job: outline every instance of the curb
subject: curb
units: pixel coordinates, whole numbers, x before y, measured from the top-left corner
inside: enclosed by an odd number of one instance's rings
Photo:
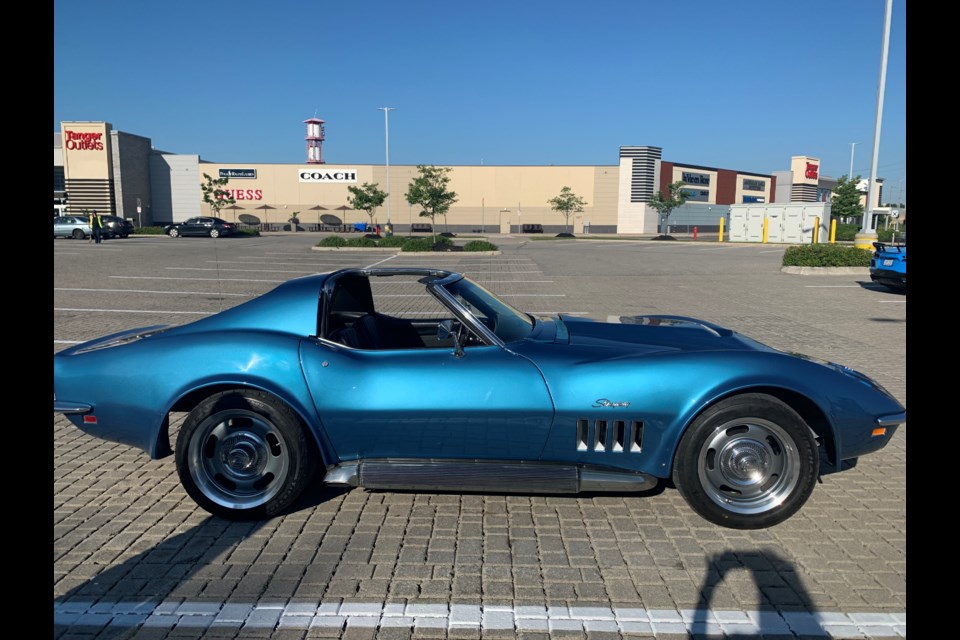
[[[869,276],[869,267],[818,267],[796,266],[784,266],[780,268],[782,273],[807,276],[808,275],[846,275]]]
[[[398,248],[391,247],[387,248],[379,247],[312,247],[313,251],[345,252],[393,253],[421,257],[421,256],[428,257],[469,256],[496,256],[502,253],[500,250],[492,251],[434,251],[412,252],[403,252]]]

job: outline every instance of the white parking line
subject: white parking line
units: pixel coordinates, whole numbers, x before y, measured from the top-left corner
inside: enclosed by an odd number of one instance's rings
[[[233,268],[229,269],[213,268],[191,267],[171,267],[167,266],[165,270],[181,270],[198,271],[217,272],[222,273],[226,272],[241,273],[247,272],[260,273],[285,273],[308,274],[318,273],[317,271],[291,270],[256,269],[241,269]]]
[[[285,280],[266,280],[242,278],[200,278],[178,277],[141,276],[126,276],[110,275],[109,278],[121,279],[158,280],[187,281],[222,281],[252,283],[281,283]]]
[[[182,311],[146,310],[109,309],[85,308],[68,308],[54,307],[54,311],[82,312],[95,313],[119,313],[142,314],[163,314],[206,315],[213,315],[217,312],[193,311]]]
[[[245,297],[250,297],[251,294],[237,293],[203,292],[201,291],[183,291],[175,290],[171,291],[153,290],[125,289],[116,289],[74,288],[65,288],[55,287],[55,291],[99,292],[145,293],[152,294],[194,295],[234,296]]]
[[[882,300],[878,303],[885,304],[906,304],[906,300]]]
[[[650,636],[665,634],[697,634],[742,637],[809,635],[838,638],[881,638],[906,636],[906,613],[795,611],[766,611],[645,609],[641,607],[510,605],[497,605],[402,602],[290,602],[286,604],[260,604],[253,602],[180,601],[172,600],[159,603],[143,602],[135,603],[102,601],[54,603],[54,624],[61,626],[128,628],[143,625],[153,630],[176,628],[311,629],[323,629],[332,633],[345,628],[396,629],[471,630],[475,633],[494,632],[586,633],[639,634]]]

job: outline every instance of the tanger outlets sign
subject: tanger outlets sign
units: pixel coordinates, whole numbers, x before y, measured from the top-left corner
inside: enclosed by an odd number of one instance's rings
[[[69,130],[65,130],[65,147],[69,150],[85,150],[100,151],[104,150],[103,132],[81,132]]]
[[[356,169],[350,168],[331,170],[327,169],[307,168],[298,170],[299,182],[316,183],[357,183],[357,173]]]
[[[257,176],[257,170],[254,168],[236,168],[232,169],[228,168],[227,169],[221,168],[219,170],[219,178],[240,179],[255,179]]]

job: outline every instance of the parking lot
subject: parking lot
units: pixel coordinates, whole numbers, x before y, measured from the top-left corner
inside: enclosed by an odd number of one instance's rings
[[[647,495],[553,496],[341,490],[316,484],[288,515],[262,522],[236,523],[214,518],[196,506],[180,487],[172,457],[153,462],[136,449],[91,438],[54,414],[54,638],[469,638],[906,637],[906,424],[887,447],[846,472],[824,477],[803,509],[785,523],[762,531],[736,531],[712,525],[695,514],[671,487]],[[138,236],[95,244],[69,239],[54,240],[54,350],[124,329],[161,324],[183,324],[248,300],[293,277],[351,266],[435,266],[464,272],[520,309],[536,314],[565,313],[607,321],[621,315],[670,314],[698,317],[744,333],[776,348],[839,362],[872,376],[906,405],[906,297],[871,284],[868,276],[799,276],[780,273],[783,246],[583,239],[574,241],[491,236],[503,252],[496,256],[455,253],[438,255],[312,251],[318,234],[300,233],[248,238],[178,238]]]

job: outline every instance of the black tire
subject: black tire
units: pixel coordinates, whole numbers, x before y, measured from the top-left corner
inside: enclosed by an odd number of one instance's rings
[[[220,232],[218,229],[214,228],[210,230],[209,235],[212,238],[217,238],[220,236]]]
[[[290,505],[308,486],[316,469],[317,454],[299,418],[289,407],[265,392],[246,390],[233,390],[215,394],[199,404],[184,421],[176,442],[176,464],[181,483],[188,494],[203,508],[214,515],[235,520],[263,519],[277,515]]]
[[[82,239],[86,238],[86,234],[80,229],[74,229],[71,235],[75,239]]]
[[[177,228],[172,228],[168,230],[168,235],[171,237],[177,237],[181,234]]]
[[[735,529],[758,529],[775,525],[792,516],[808,499],[815,485],[819,471],[819,453],[814,435],[802,418],[786,404],[771,396],[760,394],[743,394],[717,403],[698,416],[683,435],[674,460],[673,481],[680,493],[695,511],[712,523]]]

